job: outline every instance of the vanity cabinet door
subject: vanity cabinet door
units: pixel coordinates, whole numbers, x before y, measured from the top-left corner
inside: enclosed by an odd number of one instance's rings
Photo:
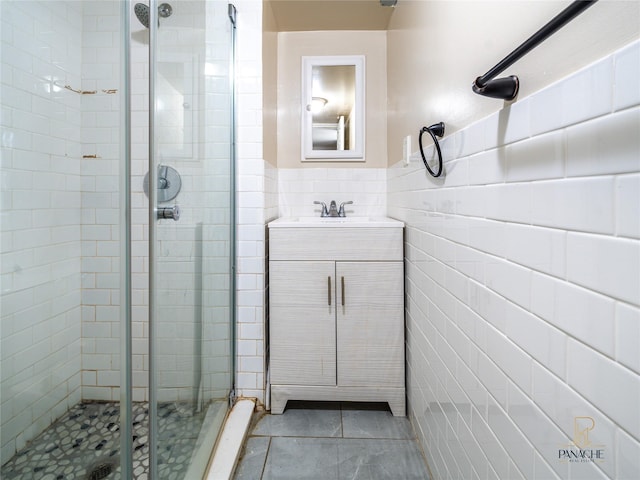
[[[404,300],[403,295],[404,289],[403,262],[336,262],[337,299],[337,344],[338,386],[359,386],[404,387]]]
[[[336,385],[335,270],[335,261],[273,261],[269,263],[270,333],[270,376],[272,384],[285,385]]]

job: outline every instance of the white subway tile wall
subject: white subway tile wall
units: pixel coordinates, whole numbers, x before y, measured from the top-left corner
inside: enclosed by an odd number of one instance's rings
[[[436,478],[595,478],[640,479],[640,353],[640,239],[638,223],[640,216],[640,86],[637,81],[640,64],[640,43],[635,43],[443,140],[446,164],[444,181],[435,182],[425,171],[416,155],[408,168],[400,162],[388,170],[388,214],[406,222],[406,268],[407,374],[409,411]],[[560,460],[558,451],[580,441],[573,422],[589,416],[588,448],[603,450],[602,462],[569,462]]]
[[[82,11],[79,2],[63,2],[1,2],[2,34],[1,55],[2,59],[1,98],[2,153],[1,206],[2,211],[1,306],[2,341],[1,350],[2,375],[1,390],[1,464],[81,399],[81,260],[78,254],[81,248],[81,154],[82,96],[63,87],[83,88],[81,71]]]
[[[131,70],[131,190],[131,217],[132,229],[131,233],[132,309],[132,361],[133,368],[132,383],[133,387],[132,398],[135,402],[148,400],[149,339],[148,311],[149,301],[148,280],[149,268],[148,201],[143,188],[144,177],[148,169],[148,120],[149,102],[148,85],[149,81],[148,48],[148,33],[131,11],[130,19],[132,33],[130,42]],[[113,385],[103,384],[97,387],[115,397],[119,396],[119,389]]]
[[[238,68],[236,72],[237,118],[237,161],[236,165],[237,205],[237,245],[238,249],[236,274],[237,288],[236,358],[237,362],[236,395],[255,398],[260,402],[264,402],[265,380],[265,304],[266,246],[265,223],[277,216],[277,207],[274,203],[275,191],[275,169],[262,159],[262,3],[251,0],[242,0],[234,3],[238,12],[237,44],[236,59]]]
[[[120,104],[122,92],[120,83],[121,65],[120,53],[121,37],[120,28],[120,5],[113,1],[86,2],[83,6],[82,65],[82,90],[97,91],[96,95],[82,95],[82,246],[82,271],[83,281],[82,304],[82,399],[87,400],[119,400],[120,368],[120,292],[119,177],[121,170],[120,130],[121,126]]]
[[[317,201],[322,201],[329,207],[330,200],[335,200],[337,204],[347,201],[353,201],[353,205],[345,205],[346,216],[384,216],[386,212],[386,169],[340,168],[305,168],[303,169],[278,169],[278,189],[280,216],[287,217],[311,217],[320,215],[321,207],[312,202]]]

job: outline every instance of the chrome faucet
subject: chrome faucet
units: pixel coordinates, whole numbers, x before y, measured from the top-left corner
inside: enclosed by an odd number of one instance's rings
[[[321,212],[321,217],[346,217],[346,213],[344,209],[344,205],[353,204],[353,201],[342,202],[340,205],[339,210],[335,201],[336,200],[332,200],[328,209],[325,203],[320,201],[313,201],[314,204],[322,205]]]

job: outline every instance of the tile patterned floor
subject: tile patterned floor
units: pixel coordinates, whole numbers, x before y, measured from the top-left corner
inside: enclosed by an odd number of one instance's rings
[[[0,475],[3,480],[120,480],[121,476],[119,464],[120,442],[119,422],[120,413],[119,404],[112,403],[82,403],[77,405],[19,452],[3,466]],[[174,403],[167,403],[158,406],[159,454],[158,469],[162,479],[178,480],[183,479],[197,439],[204,413],[193,413],[191,406]],[[149,463],[148,428],[148,403],[133,403],[133,471],[135,480],[147,480]]]
[[[430,476],[422,453],[408,419],[392,416],[385,404],[290,402],[283,415],[265,415],[258,419],[249,435],[242,457],[235,474],[235,480],[394,480],[429,480]]]

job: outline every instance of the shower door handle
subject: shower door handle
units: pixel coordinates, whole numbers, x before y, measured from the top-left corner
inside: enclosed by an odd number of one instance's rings
[[[156,209],[157,219],[173,219],[174,221],[178,221],[180,217],[181,211],[179,205],[175,205],[170,207],[160,207]]]

